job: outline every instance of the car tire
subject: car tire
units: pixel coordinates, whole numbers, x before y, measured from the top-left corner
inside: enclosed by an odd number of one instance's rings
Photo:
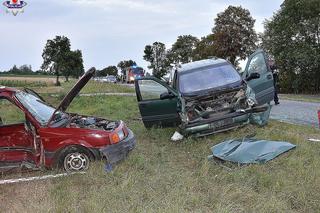
[[[59,160],[59,168],[61,168],[67,172],[77,172],[84,171],[88,170],[93,159],[93,157],[89,150],[86,149],[81,147],[75,146],[71,146],[64,149],[60,155]]]

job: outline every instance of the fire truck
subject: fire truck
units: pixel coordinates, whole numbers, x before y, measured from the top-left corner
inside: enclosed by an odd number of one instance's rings
[[[124,81],[122,82],[130,83],[134,83],[134,80],[139,78],[144,77],[145,73],[144,69],[140,67],[136,66],[131,66],[127,68],[126,67],[125,73],[122,80]]]

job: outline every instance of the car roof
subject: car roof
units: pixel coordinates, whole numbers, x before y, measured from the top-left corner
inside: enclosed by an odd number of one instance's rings
[[[217,58],[213,58],[211,59],[207,59],[191,62],[184,64],[180,65],[182,66],[178,68],[178,72],[182,72],[199,68],[206,67],[219,64],[228,63],[228,61],[224,59]]]

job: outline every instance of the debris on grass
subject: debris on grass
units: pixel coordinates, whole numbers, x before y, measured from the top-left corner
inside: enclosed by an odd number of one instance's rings
[[[315,142],[320,142],[320,139],[309,138],[308,141]]]
[[[287,142],[280,141],[276,141],[262,140],[245,138],[243,139],[233,139],[225,141],[216,145],[211,148],[213,154],[207,157],[211,159],[214,157],[226,161],[243,164],[254,163],[265,163],[286,152],[296,147],[297,146]]]
[[[171,138],[172,141],[178,141],[183,139],[185,137],[177,131],[176,131]]]
[[[105,166],[104,170],[105,168],[105,172],[109,173],[112,172],[113,169],[112,164],[108,163],[106,163]]]

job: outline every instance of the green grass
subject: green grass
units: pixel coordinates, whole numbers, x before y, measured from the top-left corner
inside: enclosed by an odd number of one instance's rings
[[[320,95],[311,95],[295,94],[281,94],[279,95],[280,99],[291,100],[297,101],[312,102],[320,103]]]
[[[7,125],[19,123],[23,123],[25,119],[25,115],[19,108],[15,106],[10,102],[6,99],[0,99],[0,110],[1,108],[0,115],[1,121],[3,125]]]
[[[29,88],[36,87],[46,87],[48,86],[46,82],[40,81],[33,81],[33,82],[21,80],[0,80],[0,85],[10,87],[31,87]]]
[[[87,83],[87,85],[79,92],[83,94],[94,93],[132,93],[135,91],[133,87],[130,87],[117,84],[107,83],[98,82],[91,80]],[[60,82],[62,83],[60,87],[55,86],[44,88],[36,88],[38,87],[32,88],[36,91],[42,94],[47,94],[45,93],[54,94],[58,93],[62,94],[65,94],[70,91],[71,88],[76,84],[76,80],[71,80],[68,82]]]
[[[22,89],[23,88],[30,88],[41,94],[59,94],[63,95],[70,91],[71,88],[75,85],[77,81],[76,79],[72,79],[68,82],[66,82],[61,79],[61,86],[54,86],[54,81],[51,77],[41,76],[32,76],[28,77],[24,76],[25,77],[19,76],[11,76],[1,79],[4,76],[0,76],[0,82],[0,86],[14,87]],[[134,87],[125,86],[118,84],[106,83],[98,82],[90,80],[87,84],[81,91],[82,94],[87,93],[134,93]]]
[[[90,170],[84,175],[77,175],[56,179],[19,184],[0,186],[0,203],[2,211],[51,212],[317,212],[320,208],[320,143],[313,143],[306,141],[309,137],[320,138],[319,130],[307,127],[287,124],[271,121],[268,126],[261,128],[250,125],[240,129],[200,139],[190,138],[177,143],[170,142],[170,138],[175,128],[146,130],[137,118],[140,117],[135,97],[100,96],[102,97],[76,97],[69,111],[84,114],[95,115],[117,120],[123,119],[135,134],[137,138],[137,146],[126,160],[115,166],[112,173],[104,173],[104,162],[95,162]],[[259,165],[239,166],[228,163],[223,164],[213,161],[208,161],[207,157],[210,153],[210,147],[226,139],[243,137],[256,132],[256,138],[287,141],[297,145],[297,148],[265,164]],[[59,103],[58,99],[50,99],[53,104]],[[42,172],[35,175],[47,174],[53,172]],[[14,176],[24,176],[27,174],[17,174]]]

